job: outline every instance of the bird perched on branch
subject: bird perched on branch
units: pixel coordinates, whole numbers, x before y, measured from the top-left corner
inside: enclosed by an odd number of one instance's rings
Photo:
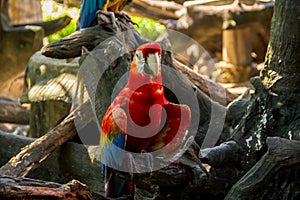
[[[127,4],[131,2],[131,0],[82,0],[82,3],[80,11],[80,18],[78,24],[78,29],[86,28],[91,26],[93,22],[96,18],[96,13],[99,9],[105,12],[109,11],[113,13],[117,13],[121,11],[124,7]]]
[[[138,153],[156,151],[163,148],[165,151],[174,152],[181,144],[185,136],[190,125],[191,117],[191,111],[187,105],[169,103],[164,94],[164,88],[162,84],[161,64],[160,60],[161,50],[159,43],[147,43],[137,48],[130,69],[128,81],[125,86],[116,97],[108,109],[102,120],[101,128],[100,145],[101,159],[105,159],[106,166],[104,166],[104,170],[106,190],[106,196],[115,198],[120,196],[132,188],[129,183],[115,175],[116,171],[113,166],[121,166],[124,159],[123,154],[121,150]]]

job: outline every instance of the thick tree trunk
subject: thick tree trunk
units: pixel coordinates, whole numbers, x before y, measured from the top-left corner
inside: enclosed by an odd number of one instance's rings
[[[300,12],[300,2],[292,0],[284,1],[280,0],[276,2],[272,24],[271,37],[266,58],[265,64],[260,77],[252,80],[256,90],[255,94],[251,101],[250,105],[247,112],[233,137],[237,139],[242,137],[244,141],[250,137],[252,139],[248,145],[244,143],[245,151],[250,148],[250,153],[247,159],[253,164],[258,160],[257,153],[266,151],[265,141],[267,136],[277,136],[291,139],[300,140],[299,132],[300,128],[299,117],[300,117],[299,106],[300,88],[299,90],[300,78],[299,80],[300,72],[299,68],[300,64],[300,34],[300,22],[299,18]]]
[[[300,140],[300,110],[299,105],[300,91],[299,87],[300,81],[299,76],[300,56],[300,2],[296,0],[276,0],[272,23],[270,43],[267,52],[265,64],[260,77],[254,78],[252,82],[255,88],[255,93],[251,100],[246,113],[235,130],[232,138],[237,141],[242,147],[242,157],[241,162],[242,170],[242,174],[248,171],[264,154],[267,150],[266,138],[275,136],[285,138],[291,140]],[[291,170],[280,171],[278,174],[268,174],[274,177],[275,184],[266,186],[261,185],[258,195],[260,199],[264,199],[272,197],[277,198],[283,198],[283,196],[289,194],[291,198],[295,198],[299,190],[292,187],[300,182],[292,178],[287,178],[290,176],[295,176],[300,173],[298,168]]]

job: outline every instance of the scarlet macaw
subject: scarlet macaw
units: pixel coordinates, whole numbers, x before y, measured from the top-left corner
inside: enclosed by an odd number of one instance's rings
[[[105,11],[105,12],[109,10],[110,11],[114,13],[118,12],[123,9],[125,5],[131,1],[132,0],[82,0],[82,3],[80,11],[80,17],[77,28],[80,29],[88,27],[90,27],[93,21],[95,20],[96,16],[96,12],[99,10]]]
[[[145,152],[152,152],[160,149],[165,146],[168,151],[173,151],[179,147],[189,127],[191,119],[191,111],[187,105],[175,104],[169,102],[164,96],[164,89],[162,85],[162,78],[160,62],[161,49],[159,43],[147,43],[137,48],[130,69],[128,81],[125,86],[116,97],[108,109],[103,118],[101,126],[100,147],[101,155],[110,166],[122,164],[122,154],[116,151],[116,146],[127,151],[138,153]],[[129,192],[125,181],[116,176],[115,170],[108,166],[104,166],[105,184],[106,196],[115,198],[121,196],[124,191]],[[163,113],[167,117],[163,120]],[[167,144],[172,140],[172,145]]]

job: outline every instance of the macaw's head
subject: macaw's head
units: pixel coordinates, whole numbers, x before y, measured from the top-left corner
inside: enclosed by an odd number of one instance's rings
[[[160,73],[160,69],[161,61],[160,63],[161,50],[160,45],[157,43],[146,43],[137,48],[134,59],[135,63],[136,66],[132,66],[136,68],[135,70],[140,74],[140,75],[148,77],[157,78]]]

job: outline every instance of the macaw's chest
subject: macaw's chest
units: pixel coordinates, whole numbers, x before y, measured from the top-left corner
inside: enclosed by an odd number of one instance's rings
[[[131,95],[129,99],[127,112],[130,117],[131,118],[128,118],[133,120],[131,121],[140,126],[146,126],[151,123],[155,122],[159,122],[162,112],[162,106],[164,99],[164,95],[163,88],[161,85],[157,84],[147,84],[143,86],[134,91]],[[128,125],[130,125],[130,120]]]
[[[145,143],[150,138],[154,135],[158,133],[160,128],[163,111],[162,106],[164,102],[164,96],[163,87],[158,84],[147,84],[136,90],[131,94],[128,100],[127,108],[126,112],[127,112],[127,147],[132,147],[131,151],[139,151]]]

